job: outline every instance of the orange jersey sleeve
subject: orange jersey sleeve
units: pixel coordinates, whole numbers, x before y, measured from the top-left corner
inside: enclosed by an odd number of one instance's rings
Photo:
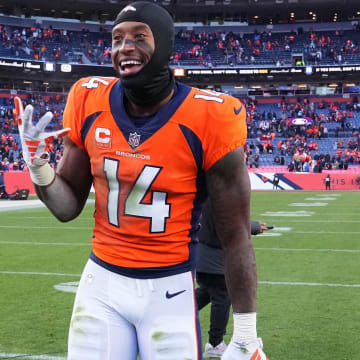
[[[202,90],[194,88],[191,94],[187,99],[184,105],[185,113],[182,122],[189,125],[199,137],[203,145],[204,155],[204,170],[206,171],[223,156],[241,146],[245,145],[247,136],[246,113],[245,106],[237,99],[231,96],[225,94],[207,90]]]
[[[72,87],[69,93],[63,116],[63,124],[64,128],[69,128],[71,129],[68,135],[73,142],[82,149],[84,149],[84,145],[82,137],[82,129],[84,129],[84,123],[89,116],[105,110],[109,108],[109,106],[104,99],[106,99],[106,94],[107,86],[111,86],[118,79],[114,78],[92,77],[84,78],[77,81]],[[90,91],[95,89],[97,91]]]

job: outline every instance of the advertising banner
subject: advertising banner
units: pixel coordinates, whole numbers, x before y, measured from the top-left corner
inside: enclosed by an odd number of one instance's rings
[[[278,173],[279,179],[280,179],[278,187],[279,190],[325,190],[325,179],[328,173],[295,173],[290,172],[286,173]],[[345,173],[347,172],[330,173],[331,183],[331,190],[358,190],[359,186],[355,180],[360,176],[360,168],[359,173],[353,172]],[[252,190],[273,190],[273,183],[274,173],[250,173],[251,186]]]
[[[325,179],[327,175],[327,172],[319,173],[294,173],[289,172],[285,173],[277,173],[279,177],[279,181],[278,190],[325,190]],[[4,179],[7,193],[11,194],[17,190],[25,188],[30,190],[30,195],[34,195],[35,191],[28,172],[21,172],[14,171],[10,172],[4,172]],[[360,176],[360,168],[358,172],[338,172],[340,173],[332,172],[330,173],[332,190],[359,190],[360,187],[355,180]],[[249,173],[252,190],[259,190],[264,191],[269,190],[273,190],[273,184],[274,172],[265,172],[263,173]]]

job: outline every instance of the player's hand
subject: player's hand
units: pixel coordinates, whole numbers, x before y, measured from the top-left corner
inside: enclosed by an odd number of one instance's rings
[[[265,354],[262,350],[263,346],[261,338],[259,338],[254,341],[250,343],[246,344],[241,344],[231,341],[226,350],[224,354],[221,358],[223,360],[268,360]]]
[[[22,146],[23,157],[26,163],[29,168],[40,167],[48,163],[49,157],[47,152],[48,146],[52,141],[65,135],[71,130],[69,128],[45,133],[44,130],[54,116],[50,111],[43,115],[35,126],[32,122],[33,114],[33,105],[27,105],[24,111],[22,101],[18,96],[14,98],[15,106],[14,115],[17,122]]]

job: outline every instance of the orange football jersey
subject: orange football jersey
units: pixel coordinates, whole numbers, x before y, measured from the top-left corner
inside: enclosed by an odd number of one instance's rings
[[[116,78],[93,78],[80,79],[71,89],[64,114],[64,127],[71,128],[69,136],[75,144],[89,153],[96,197],[95,223],[92,242],[93,248],[92,258],[102,265],[120,273],[142,277],[164,276],[193,269],[197,239],[198,222],[202,204],[206,196],[205,172],[224,155],[245,144],[246,138],[246,110],[239,100],[227,95],[206,90],[200,90],[177,82],[173,98],[153,116],[142,119],[130,118],[126,113],[123,102],[124,91],[120,80]]]

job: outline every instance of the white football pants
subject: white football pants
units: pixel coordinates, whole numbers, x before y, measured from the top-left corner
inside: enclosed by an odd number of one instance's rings
[[[194,284],[191,272],[155,279],[136,279],[124,276],[111,272],[89,260],[82,275],[76,296],[70,326],[68,348],[68,360],[136,360],[139,353],[141,360],[201,360],[201,336],[194,295]]]

